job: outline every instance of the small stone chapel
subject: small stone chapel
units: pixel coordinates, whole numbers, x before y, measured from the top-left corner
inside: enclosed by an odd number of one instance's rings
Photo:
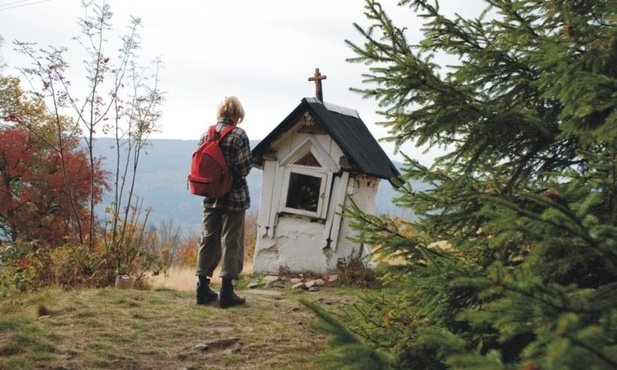
[[[263,183],[259,206],[257,238],[254,256],[254,272],[276,273],[283,269],[290,272],[332,273],[352,260],[368,253],[370,247],[348,240],[356,232],[349,227],[348,220],[341,216],[342,206],[349,206],[351,198],[364,212],[374,213],[376,206],[376,194],[381,178],[391,181],[400,175],[398,171],[361,119],[355,110],[324,102],[321,81],[327,78],[316,69],[309,81],[315,81],[316,98],[303,98],[298,106],[252,150],[256,167],[263,170]]]

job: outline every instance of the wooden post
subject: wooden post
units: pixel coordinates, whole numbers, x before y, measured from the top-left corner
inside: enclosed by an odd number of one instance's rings
[[[315,81],[316,89],[316,98],[323,103],[323,97],[321,80],[323,80],[327,78],[327,76],[325,75],[321,75],[318,67],[315,70],[314,76],[308,78],[308,81]]]

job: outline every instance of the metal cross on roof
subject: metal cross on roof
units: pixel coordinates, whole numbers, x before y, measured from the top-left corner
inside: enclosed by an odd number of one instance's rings
[[[314,76],[308,78],[308,81],[315,81],[316,88],[316,92],[315,94],[317,99],[323,103],[323,97],[321,80],[323,80],[327,78],[327,76],[325,75],[321,75],[319,71],[319,68],[316,68],[315,71]]]

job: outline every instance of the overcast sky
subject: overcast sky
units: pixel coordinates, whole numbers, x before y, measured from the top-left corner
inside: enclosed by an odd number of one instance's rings
[[[140,31],[142,44],[140,64],[146,65],[156,57],[160,57],[165,65],[160,74],[161,88],[166,94],[161,123],[163,132],[154,137],[177,139],[197,139],[208,125],[213,123],[215,106],[223,95],[232,94],[239,97],[246,110],[245,120],[241,125],[252,140],[262,139],[298,105],[302,98],[315,96],[315,83],[307,81],[317,67],[328,78],[323,81],[323,95],[326,102],[355,109],[376,138],[380,139],[387,135],[386,130],[374,123],[379,120],[376,103],[349,91],[349,87],[362,87],[361,74],[367,71],[367,66],[345,62],[353,54],[343,41],[347,39],[361,44],[362,40],[352,23],[368,24],[363,14],[364,0],[185,0],[170,1],[154,0],[106,0],[114,14],[112,24],[117,36],[126,33],[131,16],[141,18],[143,26]],[[0,0],[0,33],[5,41],[0,53],[8,67],[3,73],[16,75],[15,66],[24,62],[13,51],[13,40],[36,42],[41,46],[66,46],[70,49],[79,49],[71,38],[81,33],[76,21],[84,14],[80,0]],[[383,0],[399,27],[406,26],[412,31],[421,25],[419,20],[409,8],[396,8],[396,0]],[[442,0],[440,5],[450,13],[477,14],[482,0]],[[415,157],[425,157],[409,144],[402,151]],[[397,159],[390,144],[381,143],[387,154]],[[72,62],[74,69],[82,68],[80,59]]]

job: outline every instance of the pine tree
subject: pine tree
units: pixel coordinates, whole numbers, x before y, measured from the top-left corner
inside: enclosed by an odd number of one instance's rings
[[[477,19],[443,16],[437,1],[402,0],[399,7],[408,7],[424,20],[422,41],[411,45],[408,31],[395,25],[377,1],[366,0],[366,16],[372,24],[366,28],[355,25],[364,43],[346,41],[357,56],[349,61],[366,64],[365,87],[355,90],[379,103],[384,124],[399,147],[408,141],[442,147],[449,151],[428,168],[407,156],[402,180],[416,179],[432,185],[428,191],[419,191],[404,183],[397,204],[412,209],[420,221],[400,223],[387,217],[368,215],[353,206],[344,211],[360,234],[358,240],[378,247],[380,257],[395,256],[405,262],[397,265],[381,264],[383,289],[368,295],[344,325],[377,353],[387,351],[396,356],[400,369],[617,369],[617,2],[613,0],[486,0],[487,8]],[[434,60],[437,53],[456,57],[459,62],[439,70]],[[342,330],[330,325],[328,330],[343,343],[352,341]],[[349,357],[349,368],[363,368]]]

